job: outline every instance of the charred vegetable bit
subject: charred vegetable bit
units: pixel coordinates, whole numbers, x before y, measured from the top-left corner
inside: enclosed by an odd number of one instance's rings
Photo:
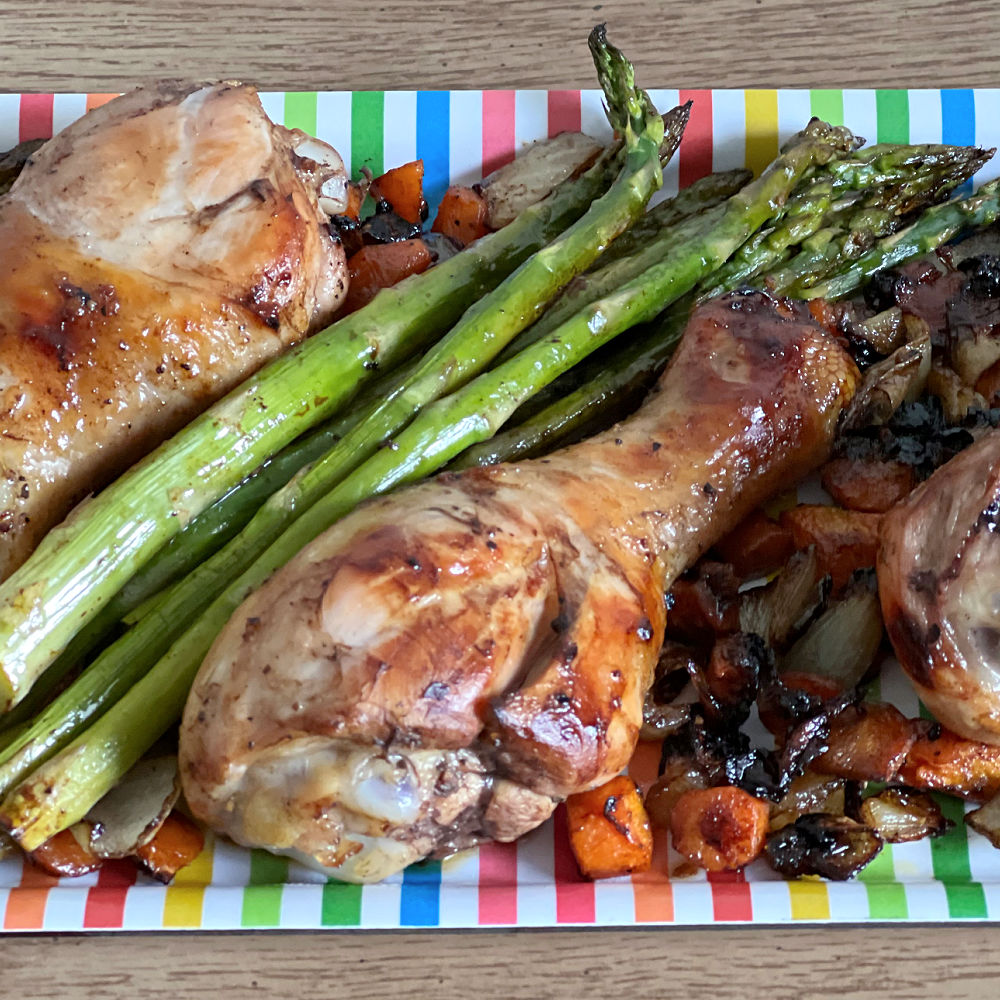
[[[794,822],[767,836],[764,852],[769,863],[775,870],[788,877],[800,877],[806,875],[819,875],[832,880],[843,881],[853,877],[876,857],[883,847],[882,840],[869,828],[845,816],[836,816],[823,813],[800,815]]]

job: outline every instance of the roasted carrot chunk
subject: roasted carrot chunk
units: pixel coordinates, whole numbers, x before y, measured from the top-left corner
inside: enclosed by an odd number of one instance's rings
[[[458,242],[463,247],[486,234],[490,231],[486,221],[487,217],[487,207],[485,199],[475,189],[453,185],[446,190],[431,230],[443,234]]]
[[[769,804],[734,786],[723,786],[707,789],[692,789],[679,797],[670,812],[670,824],[673,844],[676,850],[698,866],[710,871],[736,870],[753,861],[762,852],[769,825],[770,809]]]
[[[593,879],[619,876],[648,869],[652,863],[653,840],[649,820],[638,788],[631,778],[619,776],[594,789],[569,796],[566,803],[571,848],[582,874]]]
[[[714,547],[722,562],[731,564],[736,575],[742,579],[764,576],[783,566],[795,551],[795,543],[790,530],[785,526],[769,518],[763,511],[758,509],[745,518],[738,526]]]
[[[432,256],[425,243],[418,238],[398,242],[366,246],[352,256],[348,262],[350,285],[341,312],[347,314],[365,305],[382,289],[396,284],[408,276],[423,272],[432,262]]]
[[[94,871],[102,866],[102,859],[98,857],[74,835],[72,829],[65,829],[54,836],[28,855],[33,864],[52,875],[60,877],[74,877]]]
[[[831,575],[834,589],[840,591],[848,582],[856,569],[875,566],[878,547],[878,533],[881,514],[850,510],[830,506],[804,504],[782,512],[779,522],[791,531],[797,548],[805,549],[814,544],[821,570]]]
[[[910,493],[916,484],[913,467],[898,461],[881,461],[843,458],[834,458],[824,466],[821,473],[822,484],[839,505],[850,510],[881,513],[886,511]]]
[[[136,852],[135,859],[142,868],[161,882],[168,883],[179,870],[195,860],[204,848],[204,836],[200,828],[188,818],[175,810],[170,813],[153,838]]]
[[[916,741],[928,727],[922,720],[908,719],[893,706],[886,703],[864,703],[844,709],[832,720],[827,750],[810,765],[814,771],[852,780],[894,781]]]
[[[946,792],[974,801],[987,801],[1000,793],[1000,747],[966,739],[946,729],[942,729],[935,739],[932,734],[923,736],[913,743],[899,772],[899,780],[913,788]]]
[[[370,192],[374,199],[387,201],[394,212],[399,216],[415,225],[422,223],[426,217],[427,205],[423,195],[423,187],[424,163],[419,159],[391,169],[374,180],[371,185]]]

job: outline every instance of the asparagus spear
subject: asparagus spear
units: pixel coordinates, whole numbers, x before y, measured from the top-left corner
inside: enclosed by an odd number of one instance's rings
[[[372,303],[274,361],[202,415],[51,532],[24,566],[0,586],[0,706],[20,701],[43,670],[153,553],[195,516],[294,438],[334,414],[378,368],[425,346],[453,324],[464,310],[583,213],[617,173],[618,156],[610,151],[587,172],[560,185],[549,198],[525,211],[514,222],[433,268],[380,293]]]
[[[876,144],[859,150],[847,157],[829,164],[828,169],[838,187],[848,187],[855,190],[863,190],[882,185],[903,183],[909,180],[915,167],[945,175],[962,176],[963,180],[971,176],[992,157],[995,151],[975,147],[929,144],[910,145]]]
[[[752,178],[752,172],[743,168],[728,171],[712,173],[694,182],[672,198],[663,201],[651,209],[605,251],[599,262],[600,266],[633,253],[661,232],[720,204],[734,194]]]
[[[938,205],[929,209],[912,225],[879,241],[869,251],[839,270],[826,280],[807,288],[800,285],[792,285],[785,290],[787,294],[807,298],[839,298],[849,294],[861,286],[875,271],[896,266],[925,254],[948,242],[963,231],[990,225],[1000,217],[1000,181],[994,181],[984,185],[971,197]]]
[[[800,288],[814,284],[870,247],[878,236],[888,235],[902,226],[900,215],[921,207],[961,183],[977,156],[924,159],[923,147],[882,147],[869,158],[898,165],[892,176],[894,181],[863,195],[860,191],[838,199],[826,216],[822,211],[836,189],[829,170],[845,161],[835,159],[789,199],[783,214],[745,243],[735,255],[699,287],[699,300],[722,294],[755,278],[773,291],[784,291],[797,282]],[[639,398],[668,360],[685,325],[691,297],[661,316],[650,333],[624,349],[600,370],[595,367],[581,375],[582,385],[533,413],[524,421],[461,454],[452,465],[457,469],[535,456],[607,423],[610,414],[621,412]],[[790,248],[804,239],[816,240],[787,262]],[[816,222],[843,225],[843,229],[830,228],[809,236]],[[966,153],[964,147],[931,147],[932,151]],[[852,182],[860,182],[867,175],[851,174]],[[890,154],[903,151],[907,154],[888,160]]]
[[[596,357],[583,375],[583,384],[515,426],[465,450],[451,463],[450,468],[461,469],[538,456],[584,435],[596,425],[608,423],[612,414],[621,413],[642,398],[673,352],[680,338],[687,315],[687,307],[681,310],[671,310],[653,324],[647,333],[632,340],[609,362]]]

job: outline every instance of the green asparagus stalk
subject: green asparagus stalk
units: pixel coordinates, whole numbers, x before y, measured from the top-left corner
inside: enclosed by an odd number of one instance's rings
[[[798,283],[785,289],[786,294],[807,298],[841,298],[859,288],[875,271],[896,266],[926,254],[948,242],[964,231],[990,225],[1000,217],[1000,181],[994,181],[984,185],[971,197],[938,205],[927,210],[910,226],[877,242],[873,248],[838,271],[826,280],[807,288]]]
[[[607,425],[613,415],[620,415],[643,397],[672,354],[682,334],[687,312],[686,308],[678,311],[672,310],[652,325],[649,332],[632,340],[610,361],[591,364],[582,376],[584,382],[576,390],[564,395],[523,422],[461,452],[449,467],[457,470],[535,457],[585,435],[596,425]]]
[[[380,294],[367,306],[272,362],[54,529],[22,568],[0,586],[0,705],[20,702],[42,671],[152,554],[198,514],[293,439],[336,413],[379,366],[405,357],[437,338],[474,302],[580,216],[617,173],[618,156],[608,152],[589,171],[565,183],[502,230],[481,239],[451,259]]]
[[[423,411],[393,442],[393,447],[379,450],[344,482],[304,512],[172,645],[166,655],[97,721],[11,791],[0,808],[0,822],[9,827],[27,851],[80,818],[178,717],[195,673],[216,634],[245,596],[319,533],[363,499],[433,471],[469,445],[490,435],[528,395],[621,331],[652,318],[696,284],[708,269],[718,266],[784,201],[802,175],[834,154],[830,146],[808,140],[788,151],[760,178],[728,201],[722,220],[677,247],[673,256],[617,291],[586,308],[544,340],[534,343],[517,357]]]
[[[671,228],[722,203],[734,194],[752,178],[752,173],[744,168],[727,171],[712,173],[694,182],[673,197],[663,201],[651,209],[609,247],[599,260],[599,267],[634,253],[666,229]]]
[[[915,168],[922,171],[930,171],[943,176],[961,176],[963,180],[969,178],[992,157],[995,151],[973,147],[930,144],[900,145],[887,143],[868,146],[828,165],[828,169],[837,187],[846,187],[856,190],[864,190],[883,185],[906,183],[912,176]]]

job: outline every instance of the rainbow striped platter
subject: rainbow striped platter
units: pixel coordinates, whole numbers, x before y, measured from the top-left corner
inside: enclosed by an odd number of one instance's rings
[[[286,860],[209,838],[204,853],[167,888],[137,873],[129,863],[109,863],[98,874],[72,879],[53,879],[12,856],[0,861],[0,914],[6,931],[52,931],[279,928],[363,928],[678,924],[978,920],[1000,919],[1000,852],[962,824],[962,803],[942,798],[943,808],[956,825],[942,838],[887,847],[855,882],[784,881],[761,862],[736,875],[669,878],[679,859],[664,846],[649,874],[594,883],[581,880],[569,853],[563,812],[516,844],[491,845],[445,860],[420,864],[381,884],[362,887],[336,883]],[[608,134],[598,91],[456,91],[446,92],[264,93],[261,99],[272,118],[331,141],[355,173],[365,166],[374,172],[421,156],[432,213],[448,182],[471,183],[510,159],[529,141],[568,129]],[[691,98],[695,104],[687,134],[665,178],[667,195],[713,169],[764,166],[812,114],[845,125],[871,141],[943,142],[1000,146],[1000,90],[756,91],[651,91],[661,109]],[[0,95],[0,151],[28,138],[46,137],[113,95],[14,95]],[[897,670],[885,674],[880,693],[910,716],[920,711],[917,699]],[[630,769],[641,782],[655,773],[656,752],[642,746]],[[977,185],[1000,174],[1000,165],[989,164],[974,180]]]

